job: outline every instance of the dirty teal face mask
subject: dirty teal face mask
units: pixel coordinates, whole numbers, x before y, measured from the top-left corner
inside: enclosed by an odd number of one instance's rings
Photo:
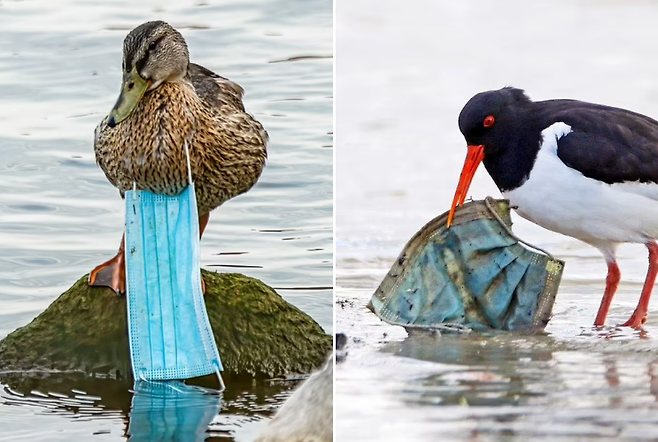
[[[134,190],[126,192],[126,262],[128,317],[130,349],[134,378],[138,380],[160,380],[183,379],[216,373],[223,389],[223,384],[220,373],[223,369],[205,307],[202,290],[199,260],[199,231],[197,207],[194,185],[191,178],[188,154],[188,173],[190,185],[179,195],[171,196],[156,194],[148,191]]]
[[[447,213],[436,218],[423,227],[407,244],[372,297],[368,307],[384,321],[412,329],[424,328],[459,331],[497,329],[508,330],[543,329],[551,317],[553,305],[562,274],[564,263],[545,253],[529,249],[512,233],[509,201],[488,199],[481,201],[474,201],[460,206],[450,228],[446,227]]]

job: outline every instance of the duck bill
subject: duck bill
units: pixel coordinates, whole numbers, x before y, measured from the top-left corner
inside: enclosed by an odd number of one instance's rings
[[[143,79],[134,67],[131,72],[124,75],[121,93],[115,105],[109,114],[108,125],[112,128],[129,117],[145,93],[151,85],[151,81]]]
[[[448,217],[447,226],[449,228],[453,220],[454,214],[457,207],[463,204],[466,198],[467,194],[475,173],[478,167],[484,158],[484,145],[469,145],[465,162],[461,172],[459,183],[456,190]]]

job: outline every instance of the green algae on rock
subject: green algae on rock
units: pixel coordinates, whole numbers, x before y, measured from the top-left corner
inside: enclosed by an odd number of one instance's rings
[[[291,373],[308,373],[322,365],[332,346],[332,340],[313,319],[281,298],[273,289],[258,280],[239,274],[221,274],[201,270],[206,287],[205,299],[209,318],[227,375],[279,376]],[[79,371],[91,374],[125,379],[131,376],[125,297],[119,297],[111,289],[89,287],[85,275],[29,324],[14,331],[0,342],[0,371]]]

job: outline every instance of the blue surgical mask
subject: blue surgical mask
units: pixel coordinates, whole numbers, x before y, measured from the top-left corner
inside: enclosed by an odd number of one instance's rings
[[[223,388],[220,372],[223,368],[207,314],[203,297],[199,261],[199,231],[197,207],[194,184],[190,184],[183,192],[175,196],[168,196],[140,190],[126,191],[126,266],[129,334],[131,356],[134,378],[138,380],[161,380],[184,379],[216,373]]]

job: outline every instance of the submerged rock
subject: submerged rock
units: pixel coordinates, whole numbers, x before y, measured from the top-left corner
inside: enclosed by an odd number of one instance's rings
[[[239,274],[221,274],[201,270],[206,287],[206,306],[226,375],[279,376],[291,373],[307,373],[321,366],[331,349],[332,340],[312,318],[284,300],[271,288],[258,280]],[[0,371],[79,371],[90,374],[126,379],[131,377],[127,324],[126,299],[107,288],[89,287],[85,275],[29,324],[14,331],[0,342]]]

